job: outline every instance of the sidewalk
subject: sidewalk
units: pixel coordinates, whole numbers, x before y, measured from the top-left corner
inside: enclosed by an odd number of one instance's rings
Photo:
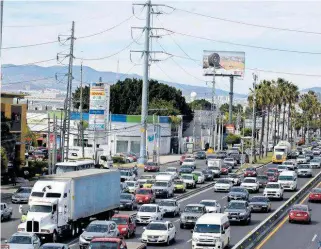
[[[176,154],[174,155],[164,155],[160,156],[160,165],[162,165],[170,163],[178,162],[181,156]],[[135,165],[137,165],[139,167],[144,167],[144,165],[140,165],[136,162],[131,162],[133,163],[121,164],[114,164],[114,167],[131,167]],[[147,161],[152,161],[152,159],[150,159]]]

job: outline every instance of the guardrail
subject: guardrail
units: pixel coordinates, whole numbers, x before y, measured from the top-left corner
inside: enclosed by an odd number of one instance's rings
[[[251,249],[255,247],[272,229],[274,227],[287,215],[289,210],[291,206],[301,200],[314,185],[318,183],[321,178],[321,171],[315,177],[305,184],[303,188],[294,195],[267,218],[259,225],[233,247],[232,249]]]

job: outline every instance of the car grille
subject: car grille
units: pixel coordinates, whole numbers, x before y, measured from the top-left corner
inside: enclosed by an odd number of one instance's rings
[[[230,199],[235,199],[235,200],[244,198],[242,196],[238,196],[232,195],[231,194]]]
[[[308,172],[306,171],[300,171],[300,173],[306,174]]]
[[[215,246],[215,242],[214,241],[212,245],[212,243],[206,244],[208,243],[197,243],[197,246],[202,246],[206,247],[211,246]]]
[[[216,240],[215,239],[207,238],[200,238],[199,241],[200,243],[215,243]],[[207,245],[209,244],[205,244]]]
[[[26,231],[29,232],[39,232],[39,222],[37,221],[27,221]]]
[[[229,213],[230,216],[234,216],[234,217],[239,215],[239,213]]]
[[[148,220],[152,217],[143,216],[139,217],[143,220]]]
[[[148,239],[158,239],[160,237],[158,236],[147,236]]]
[[[94,238],[92,237],[86,237],[85,239],[86,241],[90,241]]]
[[[186,216],[186,219],[189,220],[196,220],[198,218],[196,217],[190,216]]]

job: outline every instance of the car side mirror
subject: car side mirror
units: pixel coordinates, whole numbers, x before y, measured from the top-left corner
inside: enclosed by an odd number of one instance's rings
[[[82,231],[85,231],[85,228],[82,228]]]
[[[5,240],[4,243],[8,243],[8,240]]]
[[[221,234],[225,234],[225,230],[223,230],[222,229]]]
[[[191,233],[193,233],[193,229],[192,228]]]

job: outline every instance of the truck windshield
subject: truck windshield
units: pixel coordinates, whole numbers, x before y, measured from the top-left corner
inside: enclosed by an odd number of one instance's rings
[[[51,206],[41,205],[33,205],[31,206],[29,211],[32,212],[50,213],[52,212],[52,208]]]
[[[284,153],[285,151],[285,149],[277,148],[276,147],[274,151],[278,153]]]
[[[168,187],[167,186],[167,182],[155,182],[154,186]]]
[[[194,232],[199,233],[220,233],[220,225],[210,224],[196,224],[194,230]]]
[[[118,249],[119,243],[115,242],[107,241],[103,241],[105,242],[91,242],[89,246],[89,249]]]

